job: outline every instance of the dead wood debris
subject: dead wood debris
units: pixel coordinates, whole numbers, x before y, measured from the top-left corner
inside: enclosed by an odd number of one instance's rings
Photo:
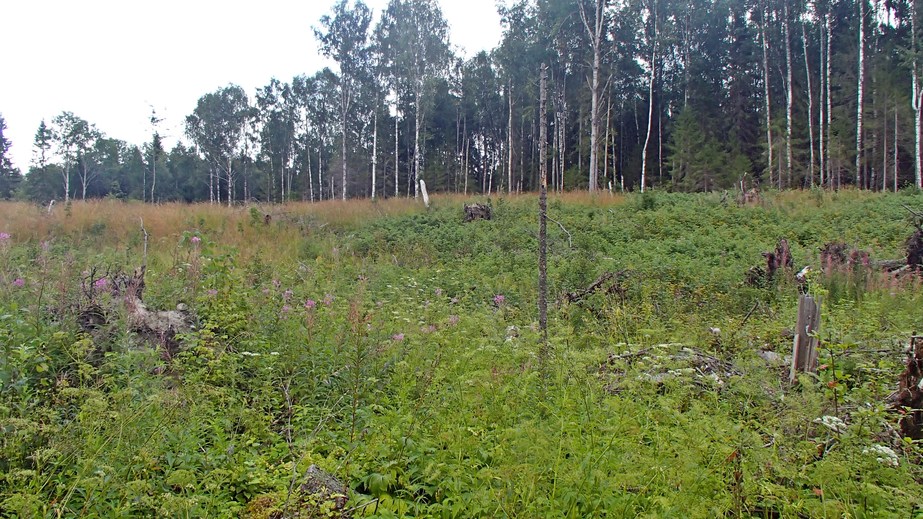
[[[179,351],[180,345],[177,335],[191,331],[193,323],[193,317],[184,304],[179,304],[175,310],[161,311],[148,309],[142,298],[145,287],[144,279],[146,268],[140,267],[130,274],[125,273],[120,270],[108,271],[101,276],[96,269],[91,270],[80,285],[85,299],[77,313],[77,322],[84,331],[93,334],[111,324],[111,316],[116,315],[121,308],[126,312],[128,329],[152,346],[159,348],[164,359],[169,360]],[[112,298],[101,297],[107,291]]]
[[[492,210],[490,206],[483,204],[464,204],[464,211],[465,213],[464,222],[471,222],[477,220],[492,220]]]
[[[598,277],[593,283],[583,289],[567,293],[562,297],[562,301],[566,301],[569,303],[575,303],[598,291],[603,290],[608,294],[615,294],[624,297],[625,291],[620,282],[626,275],[626,271],[621,271],[617,272],[607,272]]]
[[[903,415],[899,422],[902,435],[916,440],[923,439],[923,336],[913,335],[910,340],[910,348],[907,361],[906,368],[899,378],[898,390],[888,398],[892,410]]]
[[[668,343],[657,345],[634,352],[619,354],[612,354],[598,367],[598,373],[607,381],[603,389],[611,393],[617,393],[621,391],[626,380],[641,380],[659,385],[671,380],[687,381],[703,388],[721,387],[731,378],[743,374],[733,364],[713,356],[681,344]]]

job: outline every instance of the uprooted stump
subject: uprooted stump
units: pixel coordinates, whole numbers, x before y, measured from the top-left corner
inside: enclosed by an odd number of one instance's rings
[[[482,204],[466,204],[464,207],[465,216],[464,221],[469,222],[476,220],[492,220],[492,211],[490,206]]]
[[[600,365],[598,372],[605,382],[604,389],[613,394],[618,393],[632,380],[661,385],[671,380],[687,382],[704,389],[724,386],[729,379],[743,374],[733,364],[681,344],[668,343],[657,345],[634,352],[619,354],[612,354]]]
[[[774,251],[763,252],[762,255],[765,259],[765,266],[756,266],[752,267],[747,271],[746,278],[747,284],[754,286],[759,286],[772,281],[775,277],[778,271],[791,271],[793,268],[793,260],[787,239],[781,238]]]
[[[125,310],[129,330],[139,336],[143,341],[160,349],[163,358],[169,361],[179,350],[180,345],[177,335],[188,332],[192,329],[193,317],[184,304],[177,305],[177,309],[166,311],[150,310],[142,300],[145,283],[144,279],[146,268],[142,267],[137,269],[131,275],[120,271],[99,275],[94,268],[84,280],[82,286],[85,302],[77,314],[77,322],[83,330],[89,333],[94,333],[110,324],[110,315],[116,312],[120,306]],[[104,292],[108,292],[111,296],[106,298],[101,297]]]
[[[903,414],[899,422],[902,435],[916,440],[923,439],[923,336],[912,336],[910,343],[910,349],[905,371],[900,375],[898,389],[889,399],[893,411]]]
[[[240,516],[245,519],[281,519],[287,517],[298,517],[302,519],[327,518],[349,519],[351,515],[346,506],[348,499],[348,491],[345,485],[333,476],[311,465],[307,472],[305,482],[290,494],[286,493],[265,494],[258,496],[249,502]]]

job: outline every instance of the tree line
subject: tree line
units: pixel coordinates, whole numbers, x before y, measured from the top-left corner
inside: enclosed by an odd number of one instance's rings
[[[504,29],[498,47],[464,59],[453,53],[446,22],[436,0],[391,0],[378,19],[361,0],[339,0],[313,29],[322,53],[336,65],[286,81],[274,78],[253,93],[233,84],[202,96],[185,122],[186,142],[164,150],[155,112],[150,119],[151,140],[139,146],[107,137],[91,123],[69,112],[62,113],[37,128],[29,172],[22,178],[6,158],[0,161],[0,197],[59,199],[111,196],[153,201],[323,200],[356,197],[415,196],[423,179],[430,191],[505,193],[536,189],[541,155],[538,80],[541,64],[548,65],[549,114],[545,122],[549,189],[647,189],[711,190],[756,184],[781,188],[854,186],[882,190],[921,185],[920,137],[923,94],[919,10],[914,0],[520,0],[498,8]],[[9,149],[0,116],[0,158]]]

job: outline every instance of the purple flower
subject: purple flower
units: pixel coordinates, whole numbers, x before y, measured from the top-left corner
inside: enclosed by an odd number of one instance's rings
[[[26,284],[25,283],[24,279],[20,278],[17,278],[11,282],[14,287],[22,287]]]
[[[288,289],[284,291],[282,296],[284,301],[286,301],[290,299],[294,292],[290,289]]]
[[[281,311],[283,314],[287,314],[291,312],[292,308],[288,305],[284,305],[281,310]]]
[[[457,324],[459,321],[459,316],[454,314],[449,316],[448,320],[449,324],[453,326]]]
[[[442,296],[443,292],[444,291],[440,288],[436,288],[435,290],[435,294],[437,297]]]
[[[104,289],[108,286],[108,282],[106,278],[100,278],[94,282],[94,287],[98,289]]]
[[[326,294],[323,300],[324,305],[329,306],[331,305],[334,300],[334,296],[328,293],[329,294]]]
[[[316,302],[312,299],[307,299],[304,304],[304,308],[309,310],[314,308],[316,306]]]
[[[392,340],[399,342],[404,340],[405,336],[403,333],[398,333],[391,336]]]
[[[198,245],[201,241],[201,238],[198,236],[193,236],[190,240],[194,245]]]
[[[426,326],[421,328],[421,332],[425,334],[429,334],[434,332],[437,330],[436,326],[431,324],[431,325]]]
[[[210,296],[214,296],[218,294],[218,291],[215,289],[209,289],[206,293]]]
[[[275,288],[279,288],[281,286],[281,282],[277,279],[273,279],[272,282],[272,283]]]
[[[0,242],[5,242],[11,239],[11,234],[4,232],[0,232]]]
[[[502,305],[505,301],[505,296],[501,294],[498,294],[494,296],[493,300],[494,304],[498,306]]]

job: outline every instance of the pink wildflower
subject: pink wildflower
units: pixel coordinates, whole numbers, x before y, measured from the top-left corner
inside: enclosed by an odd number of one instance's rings
[[[505,296],[501,294],[498,294],[494,296],[493,300],[494,304],[498,306],[502,305],[505,301]]]
[[[214,296],[218,294],[218,291],[215,289],[209,289],[206,293],[210,296]]]
[[[312,299],[307,299],[304,304],[304,308],[309,310],[314,308],[316,306],[316,302]]]
[[[290,289],[288,289],[284,291],[282,296],[285,301],[289,300],[293,294],[293,291]]]
[[[436,288],[435,291],[435,295],[438,297],[442,296],[443,292],[443,289],[439,288]]]
[[[100,278],[94,282],[94,287],[98,289],[104,289],[108,286],[108,282],[106,278]]]
[[[282,314],[286,314],[290,313],[292,309],[291,306],[287,305],[284,305],[281,310]]]
[[[20,278],[16,278],[12,283],[13,286],[18,288],[22,287],[26,284],[25,283],[24,279]]]
[[[190,240],[194,245],[198,245],[201,241],[201,238],[198,236],[193,236]]]
[[[398,333],[391,336],[392,340],[399,342],[404,340],[405,336],[403,333]]]
[[[323,300],[324,305],[329,306],[331,305],[334,300],[334,296],[328,293],[329,294],[326,294]]]
[[[5,242],[11,239],[11,234],[4,232],[0,232],[0,242]]]
[[[448,320],[449,324],[453,326],[459,323],[459,317],[460,316],[452,314],[454,315],[450,315]]]
[[[436,327],[435,325],[429,325],[421,328],[421,332],[425,334],[429,334],[435,332],[437,328]]]

